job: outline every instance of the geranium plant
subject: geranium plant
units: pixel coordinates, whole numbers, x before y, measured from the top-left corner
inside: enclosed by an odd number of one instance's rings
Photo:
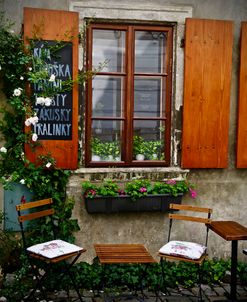
[[[197,194],[195,190],[193,189],[194,185],[190,184],[187,180],[179,180],[171,179],[164,181],[156,182],[152,183],[152,182],[146,179],[136,179],[126,183],[122,189],[117,183],[115,183],[111,180],[105,180],[102,184],[97,184],[87,181],[82,183],[83,195],[87,198],[93,198],[97,196],[113,196],[126,195],[130,196],[133,201],[144,196],[149,195],[167,194],[175,197],[180,194],[184,194],[190,192],[191,198],[196,198]]]

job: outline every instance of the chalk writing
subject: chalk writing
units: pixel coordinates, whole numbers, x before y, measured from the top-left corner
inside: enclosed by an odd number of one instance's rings
[[[33,130],[38,136],[40,140],[72,140],[72,117],[73,115],[72,92],[62,92],[54,95],[50,106],[46,106],[37,104],[33,107],[39,119],[39,123],[33,126]],[[35,45],[33,52],[34,57],[42,58],[46,61],[49,75],[54,74],[56,78],[55,81],[51,82],[47,79],[33,85],[34,95],[42,91],[42,88],[44,84],[48,87],[55,90],[63,88],[63,81],[72,77],[72,43],[67,43],[54,53],[52,52],[50,47],[55,45],[55,41],[38,41]]]

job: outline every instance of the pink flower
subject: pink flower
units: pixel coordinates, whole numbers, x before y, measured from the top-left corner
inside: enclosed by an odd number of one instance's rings
[[[123,190],[118,190],[118,194],[121,195],[125,195],[125,191]]]
[[[190,193],[192,198],[196,198],[197,196],[197,192],[194,190],[190,188],[189,189]]]
[[[144,187],[142,187],[138,190],[142,193],[148,192],[146,191],[148,190]]]
[[[96,195],[96,191],[92,189],[90,189],[90,190],[86,192],[85,197],[95,196]]]
[[[167,179],[166,184],[172,185],[175,185],[176,184],[176,180],[172,179],[168,180]]]

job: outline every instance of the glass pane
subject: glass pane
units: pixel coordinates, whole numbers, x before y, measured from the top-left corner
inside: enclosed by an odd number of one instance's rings
[[[162,78],[153,78],[135,77],[134,86],[134,117],[160,117],[165,116],[165,104],[162,104],[162,99],[163,99],[162,95],[165,96],[165,85],[162,85]]]
[[[124,72],[125,64],[125,32],[118,30],[102,30],[94,29],[93,32],[93,68],[97,69],[100,63],[104,63],[105,67],[99,71],[103,72]]]
[[[164,153],[164,121],[152,121],[142,120],[140,121],[135,121],[134,124],[133,152],[133,160],[165,160]]]
[[[124,79],[125,78],[121,77],[96,76],[93,80],[92,85],[93,89],[92,90],[92,117],[120,117],[122,116],[124,93],[125,93],[124,88]]]
[[[123,123],[121,121],[117,121],[107,120],[109,121],[101,120],[94,120],[92,124],[91,148],[91,161],[121,161],[121,136]]]
[[[166,35],[164,32],[148,31],[136,31],[135,34],[135,72],[144,73],[161,73],[165,72],[165,61],[166,39]]]

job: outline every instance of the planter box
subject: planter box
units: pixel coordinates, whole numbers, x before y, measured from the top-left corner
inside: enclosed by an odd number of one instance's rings
[[[92,199],[88,198],[85,198],[85,203],[86,209],[88,213],[108,213],[131,212],[152,212],[156,211],[165,212],[169,210],[170,203],[181,204],[183,194],[180,194],[176,197],[169,195],[163,195],[148,195],[144,197],[138,199],[134,202],[129,196],[105,197],[101,196],[97,196]]]

